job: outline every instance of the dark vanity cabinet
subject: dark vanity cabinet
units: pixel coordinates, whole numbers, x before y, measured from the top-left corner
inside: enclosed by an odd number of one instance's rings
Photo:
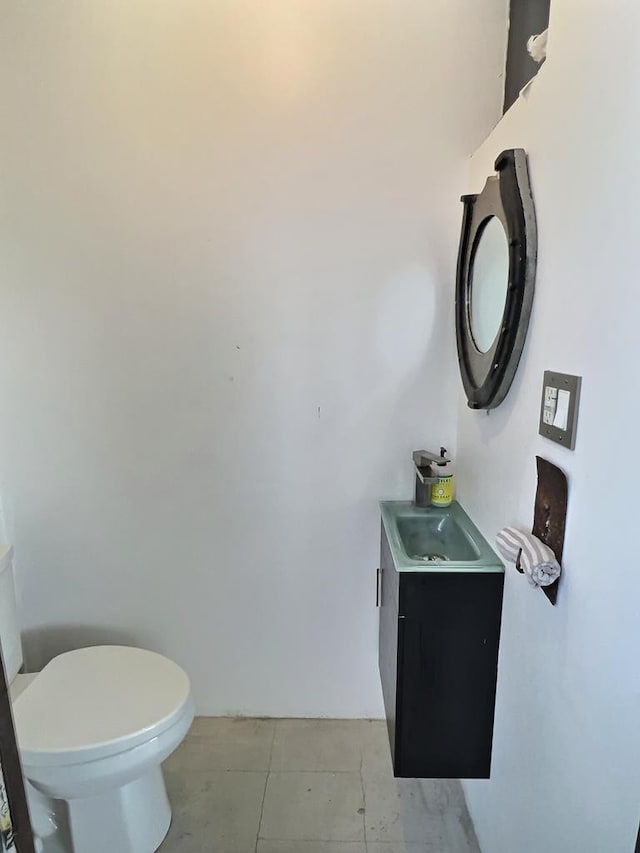
[[[398,572],[395,568],[385,530],[383,525],[379,582],[379,665],[395,776],[431,778],[489,778],[490,769],[504,573],[453,571]]]

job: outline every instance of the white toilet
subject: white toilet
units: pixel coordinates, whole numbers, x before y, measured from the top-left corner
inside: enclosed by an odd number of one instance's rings
[[[67,853],[153,853],[163,841],[172,819],[160,764],[180,745],[193,720],[194,708],[188,677],[178,665],[156,653],[126,646],[102,646],[80,649],[57,656],[37,674],[21,675],[22,653],[12,571],[12,548],[0,544],[0,638],[11,696],[15,728],[24,772],[34,834],[44,842],[44,848]]]

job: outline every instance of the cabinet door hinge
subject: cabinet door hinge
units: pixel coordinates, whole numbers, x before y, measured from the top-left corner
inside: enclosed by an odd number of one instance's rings
[[[381,583],[382,569],[377,567],[376,572],[376,607],[381,607]]]

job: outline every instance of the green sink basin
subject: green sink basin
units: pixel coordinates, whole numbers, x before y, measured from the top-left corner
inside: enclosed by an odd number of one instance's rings
[[[383,524],[386,532],[395,566],[397,571],[447,572],[452,571],[493,572],[504,572],[504,567],[500,560],[457,501],[446,508],[433,507],[418,508],[411,502],[384,501],[380,503]]]

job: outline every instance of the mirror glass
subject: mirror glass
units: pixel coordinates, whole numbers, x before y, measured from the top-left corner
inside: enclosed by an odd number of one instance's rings
[[[507,237],[501,221],[497,217],[493,216],[488,218],[479,235],[472,264],[472,277],[470,293],[470,325],[474,341],[479,351],[485,353],[490,349],[500,329],[506,300],[509,280],[509,254]]]

